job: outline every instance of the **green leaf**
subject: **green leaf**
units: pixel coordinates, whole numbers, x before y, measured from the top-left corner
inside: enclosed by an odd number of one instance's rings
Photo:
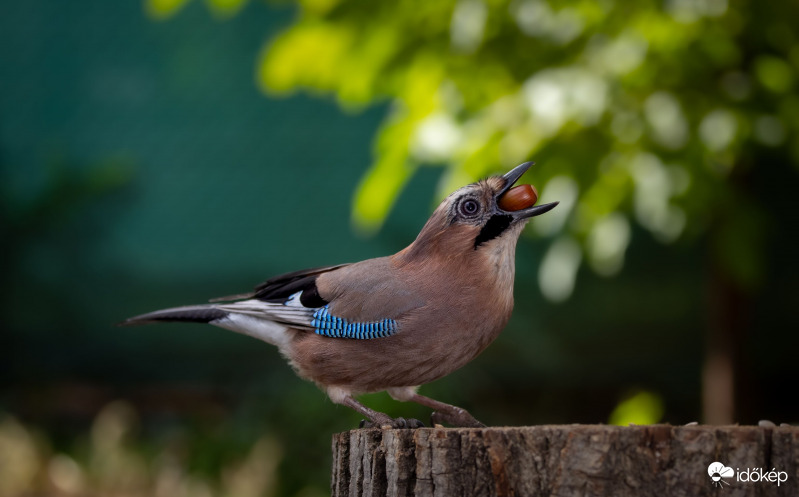
[[[171,18],[176,14],[187,4],[189,0],[145,0],[145,11],[150,18],[157,20],[165,20]]]
[[[662,397],[654,393],[646,391],[641,391],[619,403],[614,409],[610,415],[608,423],[612,425],[627,426],[631,424],[644,425],[655,424],[661,420],[664,412],[664,409]]]
[[[792,87],[794,79],[794,74],[789,64],[784,60],[780,58],[772,56],[760,56],[755,63],[755,72],[760,83],[766,88],[775,93],[785,93]]]
[[[218,18],[229,18],[235,15],[247,4],[248,0],[206,0],[209,8]]]

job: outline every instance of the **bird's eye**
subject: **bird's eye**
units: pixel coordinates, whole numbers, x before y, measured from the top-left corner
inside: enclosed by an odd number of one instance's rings
[[[468,199],[460,204],[459,209],[461,214],[467,217],[471,217],[475,215],[479,210],[479,205],[474,199]]]

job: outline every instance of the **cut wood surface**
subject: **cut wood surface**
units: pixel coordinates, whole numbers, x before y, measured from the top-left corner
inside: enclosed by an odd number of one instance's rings
[[[470,429],[428,428],[413,430],[360,429],[334,435],[331,491],[334,496],[637,496],[782,496],[799,497],[799,428],[785,425],[778,427],[732,426],[680,426],[660,425],[623,427],[600,425],[554,425],[546,426]],[[715,461],[736,472],[714,483],[707,468]]]

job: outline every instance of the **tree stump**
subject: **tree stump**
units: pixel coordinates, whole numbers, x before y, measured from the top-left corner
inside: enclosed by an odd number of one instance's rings
[[[799,428],[785,425],[778,427],[730,426],[680,426],[660,425],[623,427],[599,425],[563,425],[471,429],[424,428],[415,430],[360,429],[334,435],[331,491],[334,496],[605,496],[621,497],[672,496],[799,496]],[[716,480],[708,472],[709,464],[720,462]]]

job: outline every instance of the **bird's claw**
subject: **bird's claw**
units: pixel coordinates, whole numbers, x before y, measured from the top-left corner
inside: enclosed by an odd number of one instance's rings
[[[359,428],[368,429],[376,428],[387,429],[415,429],[425,427],[424,423],[417,419],[411,418],[405,418],[399,417],[394,419],[387,417],[386,420],[371,421],[371,420],[362,419],[359,424]]]
[[[411,429],[424,428],[425,424],[421,421],[417,419],[413,418],[408,418],[404,420],[406,423],[406,428]],[[404,419],[402,418],[397,418],[400,419]]]
[[[485,424],[479,421],[466,411],[459,408],[455,411],[449,412],[434,411],[431,415],[431,423],[433,426],[445,423],[455,427],[476,428],[486,428]]]

